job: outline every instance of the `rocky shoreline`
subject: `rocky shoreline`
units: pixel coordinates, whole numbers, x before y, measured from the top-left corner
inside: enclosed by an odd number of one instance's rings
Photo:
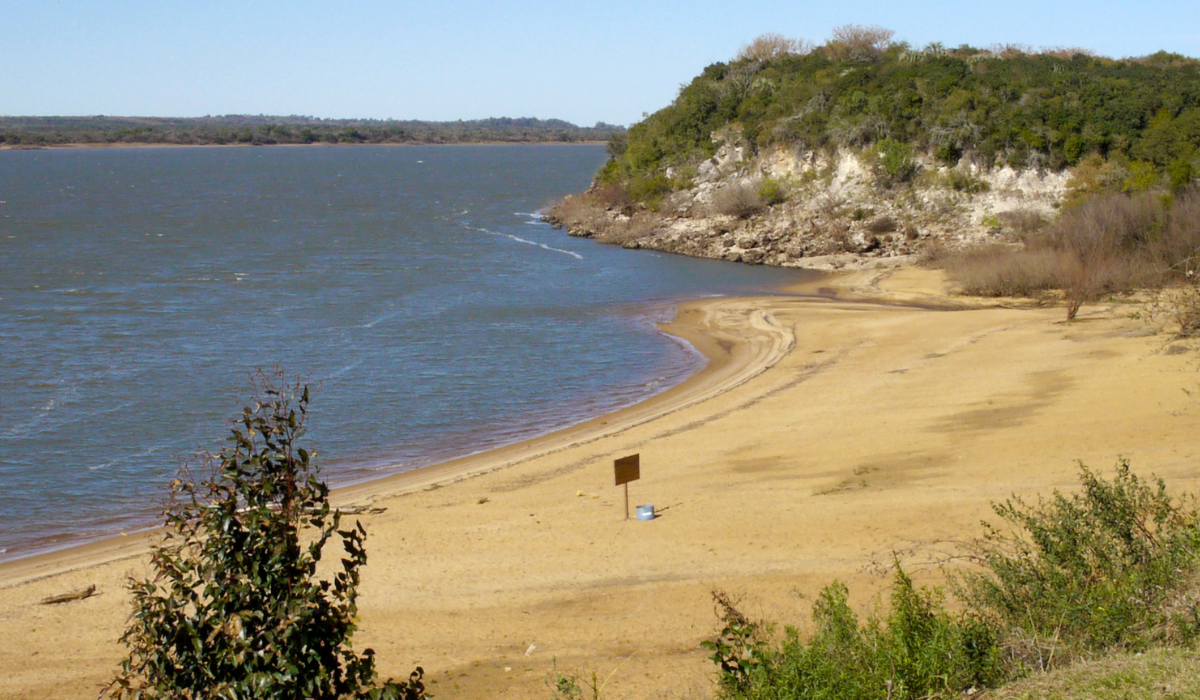
[[[691,174],[691,187],[668,194],[653,209],[642,207],[599,185],[561,201],[542,218],[572,235],[625,246],[744,263],[826,270],[900,265],[946,250],[987,243],[1017,244],[1025,233],[1055,217],[1067,190],[1068,174],[1008,168],[987,169],[964,162],[953,168],[930,162],[918,162],[919,173],[910,183],[889,187],[881,185],[871,164],[862,154],[843,150],[831,156],[780,148],[752,158],[746,155],[747,149],[726,144]]]

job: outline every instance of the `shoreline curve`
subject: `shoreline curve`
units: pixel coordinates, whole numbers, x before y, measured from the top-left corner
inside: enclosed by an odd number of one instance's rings
[[[331,504],[345,508],[369,504],[378,499],[403,495],[468,479],[612,436],[726,393],[777,364],[796,344],[792,331],[774,320],[761,296],[692,299],[678,303],[674,319],[657,325],[660,331],[685,341],[705,358],[706,365],[680,383],[639,402],[545,434],[424,467],[338,487],[331,491]],[[146,555],[160,526],[153,527],[0,562],[0,590],[48,577]],[[803,286],[815,288],[816,281]]]

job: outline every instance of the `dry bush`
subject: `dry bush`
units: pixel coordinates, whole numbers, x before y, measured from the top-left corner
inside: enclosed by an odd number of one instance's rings
[[[1022,237],[1026,237],[1043,229],[1049,222],[1041,213],[1028,209],[1016,209],[997,213],[997,217],[1003,225]]]
[[[817,211],[823,218],[832,220],[841,217],[844,208],[848,200],[843,195],[833,192],[825,192],[816,200],[815,207]]]
[[[877,218],[868,223],[866,227],[868,231],[874,234],[878,234],[889,233],[895,231],[899,228],[898,222],[890,216],[885,215]]]
[[[606,184],[591,191],[597,204],[605,208],[629,213],[634,205],[634,200],[625,188],[616,184]]]
[[[948,258],[946,269],[967,293],[985,296],[1031,296],[1053,289],[1062,290],[1069,320],[1075,317],[1082,305],[1103,296],[1180,282],[1190,285],[1200,274],[1200,193],[1188,192],[1176,199],[1168,209],[1158,196],[1109,194],[1091,198],[1039,232],[1025,234],[1024,250],[990,248]],[[1194,326],[1200,327],[1200,308],[1185,301],[1200,296],[1180,294],[1172,308],[1183,333],[1191,333]],[[1019,227],[1029,229],[1039,224],[1026,213],[1013,220]]]
[[[1043,56],[1049,56],[1067,60],[1071,60],[1077,55],[1082,55],[1086,57],[1097,57],[1096,52],[1090,49],[1079,47],[1073,47],[1053,46],[1051,47],[1042,47],[1038,53]]]
[[[660,215],[654,212],[643,211],[637,213],[630,217],[617,220],[610,220],[608,225],[603,232],[596,234],[595,238],[600,242],[619,245],[627,245],[649,237],[662,225],[663,219]]]
[[[852,25],[842,25],[834,29],[830,40],[825,47],[828,54],[833,60],[860,60],[876,58],[888,45],[894,35],[894,31],[876,26]]]
[[[993,245],[947,256],[941,261],[951,278],[958,284],[962,293],[974,296],[1038,296],[1050,290],[1063,288],[1064,281],[1077,275],[1078,261],[1066,252],[1047,248],[1016,250],[1008,246]]]
[[[746,218],[764,210],[766,206],[759,193],[762,183],[755,180],[742,180],[725,185],[714,192],[710,207],[712,214],[733,216],[737,218]]]
[[[811,45],[804,41],[788,38],[778,33],[764,33],[742,47],[735,60],[745,60],[759,62],[768,62],[776,60],[792,55],[803,55],[809,53],[812,49]]]
[[[576,235],[593,236],[601,236],[612,224],[612,218],[606,208],[592,195],[585,193],[569,195],[552,207],[546,212],[545,219],[554,226],[563,226]]]
[[[1194,188],[1184,192],[1175,198],[1167,214],[1166,221],[1150,245],[1156,263],[1171,277],[1195,283],[1200,270],[1200,209],[1200,191]]]
[[[1116,194],[1110,194],[1092,198],[1067,215],[1062,217],[1047,229],[1042,244],[1069,251],[1078,257],[1082,264],[1100,263],[1109,258],[1119,257],[1126,258],[1143,254],[1155,236],[1161,219],[1162,208],[1158,199],[1147,194],[1133,197]]]
[[[1023,57],[1034,53],[1034,49],[1028,45],[1013,43],[995,44],[988,49],[989,53],[1004,59],[1010,59]]]

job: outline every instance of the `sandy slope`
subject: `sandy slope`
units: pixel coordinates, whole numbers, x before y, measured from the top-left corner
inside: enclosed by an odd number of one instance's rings
[[[705,697],[711,671],[697,645],[716,624],[708,592],[715,586],[743,595],[746,612],[777,619],[791,618],[834,575],[847,580],[863,606],[886,583],[871,567],[898,547],[970,537],[996,498],[1074,485],[1076,459],[1107,469],[1120,454],[1182,489],[1200,487],[1195,428],[1200,409],[1187,392],[1200,384],[1193,355],[1172,353],[1164,336],[1150,336],[1125,306],[1084,309],[1082,321],[1064,325],[1062,310],[992,306],[941,311],[943,281],[937,272],[909,269],[888,273],[859,273],[835,281],[839,300],[783,297],[698,302],[685,307],[672,328],[715,358],[702,376],[644,404],[538,440],[338,494],[343,502],[371,502],[387,511],[362,518],[369,532],[359,643],[376,648],[383,673],[403,676],[416,663],[428,669],[440,698],[549,698],[544,681],[555,657],[559,670],[597,672],[607,698]],[[0,567],[0,698],[92,697],[122,654],[116,642],[129,608],[121,578],[142,570],[141,539],[128,540]],[[612,458],[639,451],[644,478],[630,488],[634,504],[652,503],[665,512],[654,522],[623,521],[621,491],[612,485]],[[35,605],[45,595],[97,583],[100,596],[59,606]]]

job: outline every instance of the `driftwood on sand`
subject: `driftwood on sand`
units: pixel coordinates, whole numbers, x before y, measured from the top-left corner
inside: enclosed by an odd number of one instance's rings
[[[95,595],[97,591],[97,586],[93,584],[85,588],[62,594],[51,596],[43,599],[38,603],[44,605],[67,603],[71,601],[84,599]]]

